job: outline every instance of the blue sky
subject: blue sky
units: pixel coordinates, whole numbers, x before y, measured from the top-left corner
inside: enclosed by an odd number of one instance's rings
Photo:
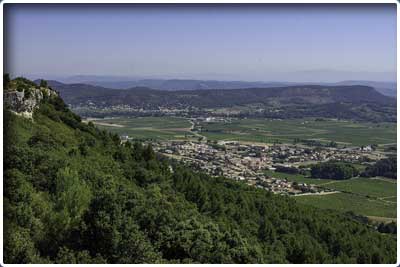
[[[111,5],[107,6],[93,5],[27,5],[7,4],[6,9],[6,70],[14,75],[39,75],[43,76],[62,75],[111,75],[145,77],[204,78],[215,79],[300,81],[305,80],[336,81],[350,78],[359,79],[394,80],[396,69],[396,5],[239,5],[154,5]]]

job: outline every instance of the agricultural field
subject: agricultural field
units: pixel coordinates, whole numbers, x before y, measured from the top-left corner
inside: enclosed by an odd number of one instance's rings
[[[328,120],[321,121],[309,120],[277,120],[255,119],[237,119],[230,122],[201,122],[202,131],[197,134],[190,131],[191,124],[188,118],[164,116],[166,117],[127,117],[103,119],[97,119],[93,121],[98,127],[139,139],[157,139],[161,140],[176,139],[184,139],[190,136],[195,137],[204,136],[211,140],[231,140],[247,142],[272,143],[292,143],[295,138],[302,139],[315,140],[324,143],[334,141],[340,144],[359,146],[371,144],[387,145],[396,143],[396,125],[392,123],[358,123],[346,121]]]
[[[384,199],[392,197],[396,197],[396,183],[384,180],[377,179],[363,178],[353,178],[348,180],[334,181],[322,185],[322,186],[343,192],[354,194],[365,197],[370,198]],[[392,200],[389,201],[393,202]],[[393,201],[396,202],[396,200]]]
[[[291,174],[283,173],[272,171],[265,171],[264,173],[275,178],[284,179],[286,179],[290,181],[300,183],[313,184],[318,185],[323,184],[334,181],[335,180],[324,179],[320,179],[310,178],[300,174]]]
[[[396,202],[384,202],[380,200],[375,199],[371,199],[357,195],[346,193],[334,193],[336,194],[322,195],[315,195],[299,196],[295,198],[297,202],[302,204],[314,206],[319,208],[337,210],[343,212],[349,211],[353,211],[354,213],[370,217],[371,218],[377,219],[377,217],[384,218],[388,221],[396,219]]]
[[[325,209],[332,209],[342,211],[353,211],[354,213],[370,217],[384,217],[389,220],[396,217],[396,207],[397,199],[396,180],[378,177],[374,178],[363,178],[359,177],[346,180],[314,179],[298,174],[288,174],[270,171],[267,171],[266,174],[277,178],[285,178],[290,181],[295,181],[299,183],[304,183],[313,184],[338,191],[338,193],[323,195],[313,195],[295,196],[297,202]]]
[[[191,125],[188,119],[175,117],[125,117],[121,118],[117,118],[101,119],[91,120],[97,127],[122,135],[127,135],[132,138],[139,139],[170,140],[175,139],[182,139],[189,135],[193,135],[190,130]]]
[[[347,121],[329,120],[318,121],[314,120],[278,120],[256,119],[238,119],[231,122],[205,122],[201,123],[202,130],[201,134],[210,139],[217,140],[227,140],[248,141],[268,143],[280,142],[285,143],[292,143],[295,138],[304,139],[310,139],[322,142],[327,142],[334,141],[338,143],[349,145],[359,146],[371,144],[380,144],[380,145],[396,143],[396,125],[393,123],[359,123]]]

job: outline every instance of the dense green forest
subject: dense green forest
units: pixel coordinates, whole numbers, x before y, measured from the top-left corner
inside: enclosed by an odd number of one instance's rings
[[[316,164],[311,167],[311,177],[315,178],[326,179],[330,179],[341,180],[348,179],[353,177],[358,176],[359,172],[356,167],[355,167],[350,163],[328,161],[330,162],[324,162]]]
[[[274,195],[266,191],[222,178],[213,178],[203,173],[194,172],[181,164],[165,159],[154,153],[151,147],[136,143],[121,144],[118,136],[98,129],[92,124],[82,124],[80,117],[71,112],[60,97],[45,97],[31,120],[18,116],[8,110],[4,112],[4,263],[396,263],[396,240],[393,234],[383,234],[345,214],[302,206],[289,197]]]
[[[397,158],[395,157],[391,157],[383,159],[382,159],[378,161],[373,165],[366,168],[366,169],[362,174],[362,176],[368,177],[381,176],[394,179],[397,179]]]

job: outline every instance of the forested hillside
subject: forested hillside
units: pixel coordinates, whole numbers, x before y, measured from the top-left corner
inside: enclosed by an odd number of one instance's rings
[[[170,90],[174,91],[179,90],[194,90],[217,89],[232,89],[255,88],[263,88],[280,87],[305,84],[313,85],[336,86],[363,85],[372,87],[379,92],[387,96],[396,97],[396,82],[384,82],[360,80],[349,80],[331,83],[325,82],[303,83],[305,82],[260,82],[238,81],[201,80],[185,79],[141,79],[137,80],[132,78],[124,77],[80,75],[61,78],[61,82],[70,84],[75,83],[86,84],[115,89],[127,89],[135,87],[146,87],[158,90]]]
[[[112,89],[96,86],[84,84],[65,84],[50,80],[49,84],[59,91],[67,103],[72,104],[79,104],[89,100],[95,103],[106,105],[126,104],[137,105],[141,104],[155,107],[160,106],[193,106],[202,108],[225,107],[234,105],[261,104],[267,104],[273,102],[277,102],[283,104],[322,104],[343,102],[348,103],[356,103],[395,104],[396,100],[379,93],[371,87],[355,85],[351,86],[332,86],[304,85],[280,87],[262,88],[226,89],[218,89],[196,90],[168,91],[156,90],[146,87],[136,87],[124,90]]]
[[[33,114],[33,119],[26,119],[8,110],[4,111],[4,263],[11,263],[350,263],[396,263],[396,241],[394,235],[382,234],[344,214],[302,206],[290,198],[277,195],[223,178],[213,178],[202,173],[197,173],[178,163],[170,161],[155,154],[151,147],[136,143],[121,144],[118,136],[98,129],[92,124],[83,124],[78,116],[73,114],[58,96],[44,98]]]
[[[290,118],[319,117],[335,118],[365,121],[385,121],[396,122],[396,99],[381,94],[371,87],[355,85],[351,86],[332,86],[304,85],[280,87],[236,89],[216,89],[169,91],[155,90],[144,87],[137,87],[123,90],[113,89],[84,84],[65,84],[50,80],[50,85],[57,90],[66,102],[74,107],[89,107],[93,110],[87,116],[95,116],[99,110],[118,106],[122,106],[145,110],[172,109],[207,109],[230,108],[234,107],[240,110],[244,107],[251,108],[249,112],[242,111],[236,116],[247,117],[258,117],[283,119]]]

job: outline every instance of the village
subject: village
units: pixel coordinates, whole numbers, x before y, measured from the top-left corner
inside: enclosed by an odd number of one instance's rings
[[[309,165],[319,162],[334,160],[356,163],[368,162],[370,158],[380,158],[379,153],[374,152],[370,146],[349,148],[315,147],[309,147],[301,145],[281,144],[270,145],[250,144],[245,144],[235,141],[202,141],[162,141],[152,142],[154,150],[164,155],[181,161],[195,169],[204,171],[213,176],[224,176],[232,179],[246,182],[247,184],[262,188],[277,194],[291,195],[310,194],[321,194],[330,193],[329,189],[319,187],[313,184],[297,183],[284,178],[277,178],[272,176],[270,171],[280,170],[285,168],[298,170],[301,174],[309,171]]]

